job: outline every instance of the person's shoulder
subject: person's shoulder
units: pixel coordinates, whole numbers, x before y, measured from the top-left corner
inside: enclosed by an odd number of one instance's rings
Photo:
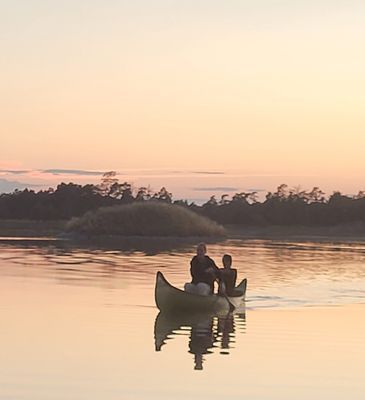
[[[228,268],[230,269],[225,268],[221,268],[219,269],[222,274],[229,275],[237,274],[237,270],[233,268]]]

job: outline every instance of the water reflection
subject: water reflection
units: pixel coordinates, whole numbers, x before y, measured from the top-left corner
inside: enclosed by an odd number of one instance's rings
[[[365,290],[365,243],[293,242],[273,241],[228,240],[222,243],[212,244],[208,247],[210,255],[219,264],[222,254],[231,253],[240,278],[248,278],[250,286],[247,296],[247,304],[250,308],[283,307],[363,303]],[[171,250],[165,241],[165,247],[157,249],[158,240],[148,244],[155,249],[133,250],[132,239],[126,239],[114,248],[88,247],[66,241],[42,241],[35,243],[31,241],[0,241],[0,262],[1,276],[25,279],[40,279],[61,285],[85,287],[97,287],[109,290],[124,290],[125,294],[119,297],[129,304],[154,306],[153,292],[156,271],[161,271],[170,277],[175,286],[182,287],[189,278],[189,265],[195,247],[184,244],[182,248]],[[123,250],[129,246],[129,250]]]
[[[214,353],[214,349],[219,349],[219,354],[229,354],[238,332],[244,333],[246,328],[246,314],[244,308],[238,313],[229,313],[225,315],[198,314],[190,315],[175,315],[165,314],[160,312],[156,317],[154,329],[155,347],[155,351],[161,351],[163,346],[167,344],[168,341],[173,339],[178,336],[189,336],[188,347],[188,352],[194,355],[194,370],[202,370],[206,355]]]

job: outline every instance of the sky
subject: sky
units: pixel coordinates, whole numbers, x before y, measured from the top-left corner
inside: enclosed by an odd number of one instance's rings
[[[319,185],[326,191],[340,190],[350,194],[364,188],[365,109],[365,5],[364,1],[240,0],[136,0],[132,1],[114,0],[0,0],[0,155],[0,192],[32,185],[37,188],[50,186],[61,180],[84,182],[99,181],[98,172],[114,170],[137,185],[170,186],[179,197],[206,197],[218,189],[250,189],[269,190],[283,182],[308,188]],[[64,170],[55,174],[49,170]]]

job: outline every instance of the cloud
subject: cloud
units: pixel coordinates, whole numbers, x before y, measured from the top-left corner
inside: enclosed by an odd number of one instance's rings
[[[8,174],[21,175],[26,174],[32,171],[28,170],[14,170],[0,169],[0,173]]]
[[[219,186],[215,187],[198,187],[191,189],[195,191],[210,192],[235,192],[237,193],[242,191],[249,192],[266,192],[266,189],[250,188],[241,188],[226,186]]]
[[[99,176],[103,175],[106,171],[100,172],[102,171],[79,170],[67,169],[45,169],[47,170],[42,170],[41,172],[54,175],[70,175],[89,176]]]
[[[249,188],[244,190],[247,190],[249,192],[265,192],[268,190],[264,189],[252,188]]]
[[[21,182],[15,181],[10,181],[5,179],[1,179],[0,177],[0,193],[7,193],[12,192],[16,189],[22,190],[23,189],[36,186],[36,185],[29,184]]]
[[[193,171],[190,173],[194,174],[209,175],[223,175],[226,173],[219,171]]]
[[[21,175],[36,176],[40,179],[43,174],[43,179],[47,179],[50,175],[55,176],[73,176],[82,178],[83,177],[100,177],[108,170],[102,171],[75,169],[58,168],[38,169],[27,169],[0,168],[0,174],[5,175]],[[198,171],[176,170],[159,170],[152,169],[148,170],[144,169],[131,169],[121,172],[117,171],[117,176],[126,175],[138,177],[174,177],[172,176],[187,177],[197,175],[207,176],[227,175],[223,172],[219,171]]]
[[[193,188],[194,191],[203,191],[212,192],[216,191],[229,192],[237,191],[240,189],[236,187],[227,187],[221,186],[223,187],[217,186],[219,187],[201,187]]]

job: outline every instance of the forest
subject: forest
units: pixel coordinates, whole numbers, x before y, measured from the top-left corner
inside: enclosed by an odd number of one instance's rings
[[[104,174],[99,184],[92,184],[82,185],[71,183],[61,183],[54,189],[36,191],[27,189],[0,194],[0,219],[49,221],[54,220],[68,220],[73,217],[81,216],[87,212],[106,206],[129,204],[137,202],[163,202],[182,206],[224,225],[236,225],[259,226],[282,225],[326,226],[359,222],[365,222],[365,192],[361,191],[356,195],[351,196],[343,194],[337,191],[328,196],[319,188],[315,187],[309,191],[298,188],[290,188],[285,184],[281,184],[276,191],[267,193],[264,199],[260,201],[256,192],[241,192],[232,196],[224,195],[217,199],[214,195],[203,204],[199,205],[183,200],[174,200],[172,195],[164,186],[157,193],[146,187],[134,188],[129,182],[120,183],[115,172],[111,171]]]

